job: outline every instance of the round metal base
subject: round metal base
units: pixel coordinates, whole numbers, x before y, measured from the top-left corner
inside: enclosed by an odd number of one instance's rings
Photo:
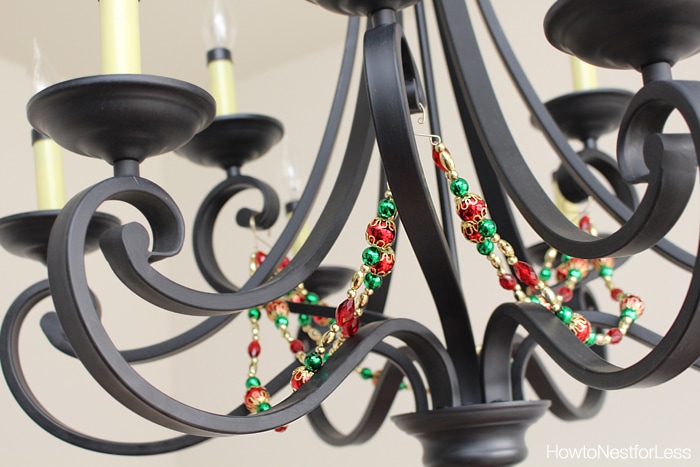
[[[545,15],[544,25],[547,38],[552,45],[565,52],[570,53],[589,63],[600,67],[625,69],[632,68],[640,70],[644,66],[661,62],[675,63],[698,52],[700,48],[700,3],[694,0],[558,0]]]
[[[524,460],[527,454],[524,438],[527,428],[544,414],[550,404],[549,401],[513,401],[448,408],[402,415],[393,417],[394,422],[403,430],[419,439],[424,449],[423,463],[427,466],[437,467],[458,466],[488,466],[511,465]]]
[[[226,116],[219,116],[205,129],[175,152],[199,164],[220,167],[226,169],[230,167],[238,167],[263,155],[274,145],[279,142],[283,135],[283,126],[278,120],[267,116],[247,114],[234,114]]]
[[[377,11],[384,9],[390,9],[396,11],[416,4],[419,0],[308,0],[333,12],[353,16],[367,16]]]
[[[571,93],[555,98],[545,104],[551,115],[563,133],[570,139],[577,139],[585,142],[589,139],[597,139],[604,134],[616,130],[619,126],[626,109],[634,93],[622,90],[599,90],[582,91]]]
[[[32,97],[27,106],[28,119],[32,126],[40,132],[53,138],[60,146],[79,154],[103,159],[111,164],[118,160],[127,159],[141,161],[147,157],[171,151],[181,146],[210,123],[215,114],[215,102],[209,94],[200,88],[185,82],[163,77],[135,74],[116,74],[85,77],[63,82],[47,88]]]
[[[18,256],[33,259],[45,264],[50,233],[53,225],[60,212],[59,210],[44,210],[17,214],[0,219],[0,245],[8,251]],[[114,216],[102,213],[96,213],[90,222],[85,243],[86,253],[98,249],[100,236],[108,230],[121,224],[120,220]]]

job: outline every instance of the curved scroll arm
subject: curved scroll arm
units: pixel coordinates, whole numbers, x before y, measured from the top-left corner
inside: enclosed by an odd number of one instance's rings
[[[651,247],[664,237],[680,216],[692,192],[697,164],[691,155],[672,138],[655,134],[656,141],[644,146],[645,165],[652,166],[648,187],[639,207],[619,230],[604,238],[593,237],[579,230],[557,209],[530,170],[511,135],[490,83],[464,3],[436,0],[436,7],[453,83],[464,119],[471,118],[493,167],[511,198],[528,222],[543,240],[554,247],[576,257],[588,258],[630,255]],[[700,109],[697,99],[686,93],[683,98],[673,102],[686,119],[693,130],[692,118]],[[675,83],[653,82],[655,86],[677,87]],[[700,125],[694,132],[700,139]]]
[[[297,235],[288,232],[297,232],[307,215],[315,198],[319,182],[326,170],[337,135],[340,122],[347,98],[357,44],[359,27],[359,18],[349,18],[344,52],[338,82],[327,125],[320,148],[306,187],[293,215],[281,236],[282,239],[289,237],[293,238]],[[162,342],[136,349],[122,351],[128,362],[142,362],[154,360],[175,354],[196,344],[219,330],[231,320],[232,316],[220,316],[210,318],[179,335],[173,337]],[[70,345],[66,340],[57,318],[53,312],[42,318],[42,327],[54,346],[66,354],[75,356]],[[279,241],[267,257],[275,259],[275,251],[279,250],[280,260],[290,246]]]
[[[239,210],[236,217],[238,224],[247,228],[253,215],[256,228],[267,229],[273,225],[279,214],[279,199],[273,188],[265,182],[252,177],[241,175],[231,175],[212,190],[203,201],[197,213],[193,227],[193,243],[196,262],[205,279],[217,292],[237,292],[240,288],[228,280],[218,264],[213,246],[214,225],[222,208],[233,197],[246,189],[257,189],[263,196],[262,208],[256,211],[246,208]]]
[[[521,95],[552,145],[557,151],[571,173],[575,174],[579,186],[583,187],[615,218],[621,222],[626,222],[631,215],[631,210],[609,192],[584,165],[579,157],[572,149],[530,84],[507,40],[491,4],[490,0],[478,0],[482,15],[487,24],[490,33],[507,68]],[[656,251],[676,264],[691,271],[696,259],[692,255],[666,239],[662,239],[653,246]],[[453,10],[449,14],[456,14]]]
[[[169,309],[194,314],[203,309],[217,313],[227,313],[281,296],[302,280],[297,275],[284,273],[294,268],[294,260],[277,276],[260,289],[232,294],[209,294],[188,289],[171,282],[152,269],[148,262],[173,254],[181,244],[181,218],[172,200],[158,187],[149,181],[133,176],[122,176],[102,182],[72,198],[56,220],[49,243],[48,264],[54,299],[61,324],[75,352],[88,370],[102,387],[125,406],[145,418],[169,428],[200,436],[249,433],[268,430],[285,424],[308,413],[320,404],[342,381],[377,343],[389,334],[404,339],[415,349],[432,381],[451,381],[432,393],[434,406],[452,405],[459,400],[455,390],[454,369],[437,339],[419,324],[399,319],[367,326],[345,344],[314,378],[288,399],[271,410],[253,417],[231,417],[205,412],[176,401],[155,388],[133,369],[114,346],[101,323],[90,299],[83,259],[85,231],[88,221],[100,204],[109,199],[123,200],[136,206],[152,224],[154,239],[152,252],[148,252],[148,237],[143,226],[131,224],[107,232],[102,239],[103,249],[119,277],[141,275],[125,282],[136,292]],[[372,132],[368,131],[359,138],[365,149],[346,157],[344,165],[360,172],[341,178],[337,183],[328,205],[350,203],[347,193],[359,187],[368,159]],[[327,234],[336,226],[316,225],[315,231],[320,230]],[[338,211],[333,211],[330,222],[337,221]]]
[[[538,397],[543,400],[552,401],[549,409],[554,415],[563,420],[579,420],[592,418],[599,413],[603,406],[605,398],[605,391],[588,387],[582,402],[577,406],[570,402],[567,397],[559,388],[556,382],[549,374],[540,360],[534,353],[537,344],[535,340],[528,336],[518,345],[511,372],[513,376],[513,400],[524,400],[522,383],[525,378],[529,381]]]
[[[310,413],[307,417],[313,429],[320,438],[331,445],[340,446],[363,443],[371,439],[383,423],[398,392],[405,375],[408,380],[414,395],[417,412],[429,410],[426,395],[427,391],[419,374],[413,365],[411,358],[402,351],[407,349],[396,349],[384,343],[381,343],[375,347],[375,353],[391,358],[383,368],[365,412],[356,426],[349,434],[343,434],[335,428],[325,414],[322,405]]]
[[[404,77],[405,67],[414,62],[408,57],[403,56],[409,52],[400,27],[396,22],[393,11],[381,10],[371,16],[374,27],[365,34],[365,72],[377,141],[390,186],[407,235],[420,264],[438,310],[449,353],[458,372],[462,400],[464,404],[480,402],[482,398],[479,381],[475,379],[479,372],[474,340],[466,305],[445,239],[427,189],[416,147],[411,122]]]
[[[697,338],[697,333],[700,329],[700,315],[697,311],[700,297],[698,293],[700,286],[698,278],[694,276],[686,300],[668,332],[648,354],[636,363],[626,368],[621,368],[608,362],[583,345],[552,313],[538,305],[528,303],[516,304],[510,303],[499,306],[492,315],[486,330],[482,355],[485,394],[488,401],[511,400],[510,369],[510,359],[511,345],[516,328],[522,324],[532,337],[559,366],[577,380],[593,388],[609,390],[630,387],[646,387],[660,384],[676,376],[689,367],[700,357],[700,343]],[[635,324],[628,333],[634,333]]]

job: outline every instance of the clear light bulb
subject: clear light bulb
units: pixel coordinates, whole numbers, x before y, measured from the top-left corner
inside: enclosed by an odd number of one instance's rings
[[[297,169],[294,163],[294,158],[290,152],[288,143],[285,139],[281,168],[283,181],[284,180],[287,190],[287,194],[289,197],[289,201],[295,202],[298,201],[301,195],[302,187],[302,182]]]
[[[204,10],[203,37],[205,47],[209,50],[217,48],[223,48],[232,49],[234,45],[236,37],[236,23],[234,19],[234,11],[232,2],[229,0],[210,0],[207,4]]]
[[[37,93],[46,88],[56,83],[56,72],[43,54],[36,38],[33,38],[33,48],[32,65],[29,72],[31,80],[32,92]]]

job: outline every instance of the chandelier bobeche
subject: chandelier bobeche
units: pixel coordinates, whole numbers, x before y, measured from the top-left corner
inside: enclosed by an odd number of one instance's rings
[[[339,79],[322,143],[303,192],[288,208],[290,216],[276,243],[251,253],[248,282],[238,287],[226,276],[214,250],[214,225],[227,202],[249,188],[262,194],[262,209],[240,209],[236,224],[253,232],[269,229],[277,221],[281,201],[270,183],[241,173],[242,166],[266,154],[283,136],[282,124],[272,117],[237,112],[233,83],[232,38],[221,4],[214,8],[207,55],[212,94],[181,80],[141,74],[138,38],[138,0],[101,0],[103,74],[64,81],[37,92],[26,106],[40,170],[51,184],[59,179],[52,141],[75,153],[104,160],[114,168],[113,176],[81,191],[64,205],[56,184],[39,188],[40,210],[0,218],[0,243],[9,251],[47,265],[48,278],[22,291],[5,316],[0,334],[0,358],[7,384],[22,409],[40,426],[63,441],[94,451],[122,455],[160,454],[186,448],[215,436],[285,430],[294,421],[306,415],[321,438],[336,446],[365,441],[376,433],[400,388],[411,390],[416,412],[392,417],[396,425],[422,442],[425,465],[509,465],[526,459],[525,430],[549,409],[563,419],[590,418],[602,409],[605,390],[661,384],[691,367],[700,368],[699,279],[693,274],[686,299],[671,327],[660,337],[638,324],[646,309],[642,296],[656,293],[613,282],[614,270],[649,248],[694,274],[695,258],[665,238],[680,218],[694,188],[700,142],[700,83],[672,79],[671,66],[700,50],[700,2],[693,0],[558,0],[545,16],[545,34],[554,46],[595,66],[639,70],[645,85],[635,94],[614,90],[581,90],[542,104],[516,61],[489,0],[476,2],[504,63],[531,112],[533,125],[547,137],[563,162],[554,168],[555,202],[533,176],[502,115],[477,44],[466,2],[434,0],[434,11],[470,154],[451,154],[442,140],[424,5],[418,0],[310,0],[321,8],[350,17]],[[120,403],[147,420],[184,434],[163,441],[117,442],[81,434],[43,408],[26,381],[19,357],[18,336],[29,311],[50,296],[57,312],[41,322],[51,345],[80,361],[101,386]],[[212,413],[171,398],[132,368],[135,363],[162,359],[194,346],[242,315],[247,319],[249,341],[241,343],[240,359],[248,362],[236,408],[227,414]],[[118,350],[101,322],[101,310],[88,285],[84,254],[100,249],[118,279],[148,304],[178,314],[207,317],[200,325],[162,342],[129,351]],[[193,248],[199,270],[213,291],[194,290],[168,278],[151,264],[177,255],[183,246],[186,221],[165,189],[140,175],[140,163],[150,157],[173,151],[200,165],[222,168],[227,177],[205,197],[192,223]],[[365,229],[366,248],[357,254],[358,270],[321,265],[343,230],[363,184],[376,142],[383,165],[376,213]],[[386,307],[395,260],[412,249],[434,301],[442,328],[440,338],[423,324]],[[470,260],[470,274],[494,275],[495,288],[505,289],[503,303],[493,311],[478,347],[458,273],[456,231],[490,264]],[[362,16],[367,20],[357,100],[342,166],[327,199],[317,200],[348,95]],[[321,405],[347,378],[373,380],[374,394],[356,428],[341,435],[326,416]],[[581,405],[570,403],[532,353],[537,345],[588,390]],[[635,364],[620,368],[606,360],[606,346],[627,342],[626,335],[653,348]],[[436,169],[440,217],[435,212],[418,148],[427,137]],[[105,201],[128,203],[141,213],[151,229],[99,211]],[[415,13],[422,68],[416,66],[399,15],[411,7]],[[585,205],[590,199],[622,224],[614,233],[598,232]],[[268,354],[261,330],[266,315],[292,354]],[[511,213],[511,201],[543,242],[526,246]],[[601,282],[616,303],[613,313],[600,312],[591,285]],[[617,161],[597,148],[598,138],[619,128]],[[664,125],[674,109],[687,122],[688,134],[664,134]],[[481,190],[474,189],[456,166],[471,154]],[[324,205],[309,237],[302,234],[315,201]],[[364,360],[371,352],[388,360],[382,371],[369,368]],[[274,378],[264,382],[258,369],[287,363]],[[523,387],[526,381],[549,400],[526,400]],[[336,307],[324,300],[350,283]],[[575,153],[567,139],[584,141],[584,149]],[[640,200],[634,185],[641,181],[648,185]],[[405,233],[408,242],[399,249],[394,241]],[[429,132],[412,122],[417,114]]]

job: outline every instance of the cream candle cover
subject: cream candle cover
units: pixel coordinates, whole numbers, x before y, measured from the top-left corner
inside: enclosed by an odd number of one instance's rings
[[[594,66],[582,61],[576,57],[571,56],[570,62],[571,66],[573,83],[574,90],[579,91],[597,88],[597,74],[596,69]]]
[[[35,131],[32,131],[32,142],[35,165],[35,175],[37,194],[38,210],[60,209],[65,205],[65,191],[61,148],[50,138]]]
[[[208,61],[208,69],[210,81],[210,92],[214,98],[216,103],[216,116],[234,114],[237,110],[234,80],[234,68],[229,49],[223,48],[217,48],[209,51],[207,55]]]
[[[139,17],[139,0],[99,0],[100,10],[102,69],[103,74],[136,74],[141,73],[141,63]]]

